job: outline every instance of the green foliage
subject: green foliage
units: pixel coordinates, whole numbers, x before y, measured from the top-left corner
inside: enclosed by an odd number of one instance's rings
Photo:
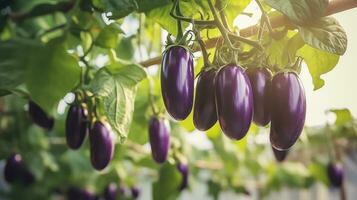
[[[175,165],[167,164],[165,164],[160,168],[159,173],[159,178],[157,182],[153,183],[153,199],[161,199],[159,200],[174,199],[178,195],[179,189],[180,184],[182,179],[180,174],[177,169]]]

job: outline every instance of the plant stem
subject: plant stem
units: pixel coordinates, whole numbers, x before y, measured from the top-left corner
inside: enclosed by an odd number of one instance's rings
[[[178,27],[177,31],[177,35],[176,40],[180,40],[183,36],[182,24],[180,19],[177,19],[177,27]],[[182,16],[180,9],[179,0],[176,0],[176,5],[175,9],[176,13],[180,16]]]
[[[62,29],[66,27],[66,22],[65,24],[61,24],[47,30],[43,31],[44,32],[37,34],[39,35],[35,36],[39,38],[49,33],[53,32],[57,30]]]
[[[225,28],[229,30],[229,25],[228,25],[226,17],[224,11],[222,7],[222,3],[221,0],[216,0],[216,6],[219,11],[220,17]]]
[[[260,1],[261,0],[255,0],[262,13],[261,22],[261,23],[264,22],[267,24],[268,29],[271,34],[273,31],[270,21],[270,20]]]
[[[229,37],[233,39],[237,40],[250,45],[260,50],[263,50],[264,49],[260,43],[259,45],[259,42],[245,38],[230,32],[228,32]]]

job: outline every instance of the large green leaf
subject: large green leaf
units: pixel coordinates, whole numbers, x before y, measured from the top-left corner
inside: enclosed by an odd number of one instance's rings
[[[234,0],[223,0],[222,3],[223,4],[222,6],[224,10],[227,20],[229,26],[233,26],[233,22],[236,17],[246,8],[251,1],[252,0],[238,0],[240,1]]]
[[[113,23],[113,24],[107,26],[103,28],[96,39],[96,44],[104,48],[115,48],[118,44],[119,37],[119,33],[123,33],[119,26]]]
[[[124,141],[128,134],[132,119],[134,110],[134,104],[137,87],[136,87],[139,82],[146,77],[146,73],[140,66],[133,64],[129,64],[116,69],[114,73],[109,72],[108,68],[106,67],[97,72],[96,76],[94,78],[90,83],[90,87],[92,91],[97,97],[102,98],[104,113],[109,123],[115,132],[118,134],[120,143],[124,142]]]
[[[352,114],[351,114],[350,110],[346,109],[332,109],[329,111],[335,113],[336,117],[335,124],[339,126],[340,125],[342,125],[352,120],[353,120]]]
[[[318,20],[314,23],[308,26],[298,26],[299,32],[303,40],[308,44],[316,48],[335,54],[342,55],[345,53],[347,46],[347,36],[344,30],[337,20],[331,17],[325,17]]]
[[[327,0],[266,0],[266,3],[275,9],[280,11],[296,24],[306,24],[310,23],[314,20],[324,16],[329,1]]]
[[[337,64],[339,60],[339,56],[338,55],[329,53],[312,47],[308,45],[305,45],[299,50],[297,54],[304,58],[304,60],[307,65],[314,84],[314,90],[316,90],[320,88],[324,85],[324,81],[320,76],[332,70]]]
[[[178,193],[179,192],[179,188],[182,178],[175,165],[172,165],[168,163],[165,163],[161,168],[159,172],[159,179],[157,182],[153,183],[153,199],[165,200],[170,199],[175,199],[175,197]]]

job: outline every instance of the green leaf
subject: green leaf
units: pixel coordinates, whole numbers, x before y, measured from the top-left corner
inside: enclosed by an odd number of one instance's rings
[[[329,180],[326,171],[326,165],[316,162],[312,162],[308,167],[310,173],[313,177],[321,182],[327,186],[329,185]]]
[[[304,58],[304,60],[307,65],[314,84],[314,90],[320,89],[324,84],[324,80],[320,78],[320,76],[332,70],[337,64],[339,60],[339,56],[335,54],[333,54],[323,51],[316,49],[308,45],[303,46],[298,52],[298,55]]]
[[[26,81],[26,85],[32,99],[49,113],[52,113],[55,108],[56,108],[59,101],[78,84],[81,70],[76,59],[67,53],[65,48],[61,43],[54,42],[37,49],[34,51],[28,51],[30,59],[27,64]]]
[[[265,2],[273,8],[280,11],[281,12],[285,15],[292,21],[297,24],[306,24],[325,15],[326,8],[328,4],[329,0],[274,0],[266,0]]]
[[[347,46],[347,36],[344,30],[337,20],[331,17],[325,17],[318,20],[312,24],[308,26],[298,26],[299,33],[304,41],[308,44],[318,49],[326,51],[330,53],[341,55],[345,53]]]
[[[172,165],[168,163],[165,163],[161,168],[159,172],[159,179],[157,182],[153,183],[153,199],[167,200],[168,199],[176,199],[174,198],[177,194],[178,196],[179,188],[182,178],[175,165]]]
[[[345,109],[332,109],[329,111],[335,113],[336,117],[335,124],[337,125],[341,125],[345,124],[345,123],[350,121],[353,120],[353,117],[350,111],[351,110]]]
[[[103,100],[104,113],[109,123],[115,132],[118,134],[120,143],[123,143],[128,134],[132,119],[134,110],[134,103],[137,87],[136,87],[139,82],[146,77],[146,72],[138,65],[134,64],[130,64],[122,67],[118,69],[116,69],[115,73],[110,73],[106,67],[98,71],[93,80],[91,81],[90,86],[92,92]]]
[[[223,0],[222,2],[222,6],[224,9],[227,20],[229,26],[233,26],[233,22],[236,17],[246,8],[251,1],[252,0],[238,0],[240,1],[232,0]]]
[[[96,45],[100,46],[104,48],[115,48],[118,44],[119,37],[119,33],[123,33],[123,32],[116,24],[112,23],[111,25],[107,26],[101,31],[96,39]]]

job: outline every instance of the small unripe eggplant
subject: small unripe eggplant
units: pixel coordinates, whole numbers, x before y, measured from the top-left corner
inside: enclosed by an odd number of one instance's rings
[[[52,130],[52,129],[54,125],[54,119],[46,114],[46,112],[38,105],[32,101],[29,101],[29,115],[33,122],[39,126],[48,130]]]
[[[214,83],[216,74],[215,70],[211,70],[207,71],[202,71],[199,76],[197,81],[196,90],[196,95],[195,99],[194,108],[193,119],[194,125],[198,130],[205,131],[212,127],[216,123],[217,119],[217,114],[216,109]]]
[[[158,119],[156,116],[152,117],[149,123],[149,138],[151,149],[153,159],[158,163],[162,163],[166,161],[170,145],[170,135],[168,126],[164,119]]]
[[[113,154],[114,147],[113,140],[111,133],[107,127],[101,122],[100,121],[96,121],[93,125],[92,129],[91,129],[89,137],[90,145],[90,153],[91,161],[92,165],[95,169],[100,170],[104,169],[109,163],[112,158]]]
[[[72,187],[68,190],[67,195],[67,199],[70,200],[97,200],[97,197],[93,192],[86,189],[83,189],[75,187]]]
[[[251,87],[248,76],[247,76],[242,67],[232,64],[228,64],[221,69],[216,76],[215,83],[215,91],[217,110],[219,122],[222,130],[229,138],[238,140],[244,137],[248,131],[253,117],[253,96]]]
[[[289,151],[290,150],[282,151],[278,150],[273,147],[272,148],[274,156],[278,162],[281,162],[285,160]]]
[[[181,173],[182,179],[181,183],[179,187],[180,192],[181,191],[188,187],[189,170],[188,165],[184,163],[180,163],[182,162],[178,163],[176,167],[177,167],[178,171]]]
[[[343,174],[343,169],[342,165],[339,164],[329,163],[327,168],[327,172],[331,185],[335,187],[341,187],[343,182],[344,177]]]
[[[194,88],[194,80],[193,59],[193,55],[185,48],[181,46],[172,46],[164,52],[163,57],[161,71],[161,89],[164,102],[166,108],[168,112],[174,119],[179,120],[184,120],[190,113],[192,109],[193,104]]]
[[[26,167],[25,163],[24,163],[20,154],[12,154],[7,160],[4,170],[4,176],[5,180],[9,183],[19,183],[26,186],[31,185],[35,180],[35,178],[31,171]]]
[[[273,147],[278,150],[286,150],[290,148],[296,142],[300,135],[303,129],[305,120],[306,112],[306,99],[304,89],[302,84],[298,76],[295,72],[280,72],[273,77],[271,91],[271,129],[270,140]]]
[[[82,144],[88,131],[89,125],[85,110],[79,105],[73,105],[69,108],[66,120],[66,137],[67,145],[72,149],[78,149]]]
[[[272,77],[272,73],[266,68],[250,68],[246,70],[246,72],[250,81],[253,93],[254,110],[254,114],[253,121],[258,125],[262,126],[266,126],[270,121],[270,90]]]
[[[118,195],[118,188],[117,184],[113,183],[111,183],[105,188],[104,192],[104,196],[103,194],[105,200],[116,200]]]
[[[131,188],[131,193],[133,198],[136,199],[139,197],[140,193],[140,189],[138,187],[134,186]]]

